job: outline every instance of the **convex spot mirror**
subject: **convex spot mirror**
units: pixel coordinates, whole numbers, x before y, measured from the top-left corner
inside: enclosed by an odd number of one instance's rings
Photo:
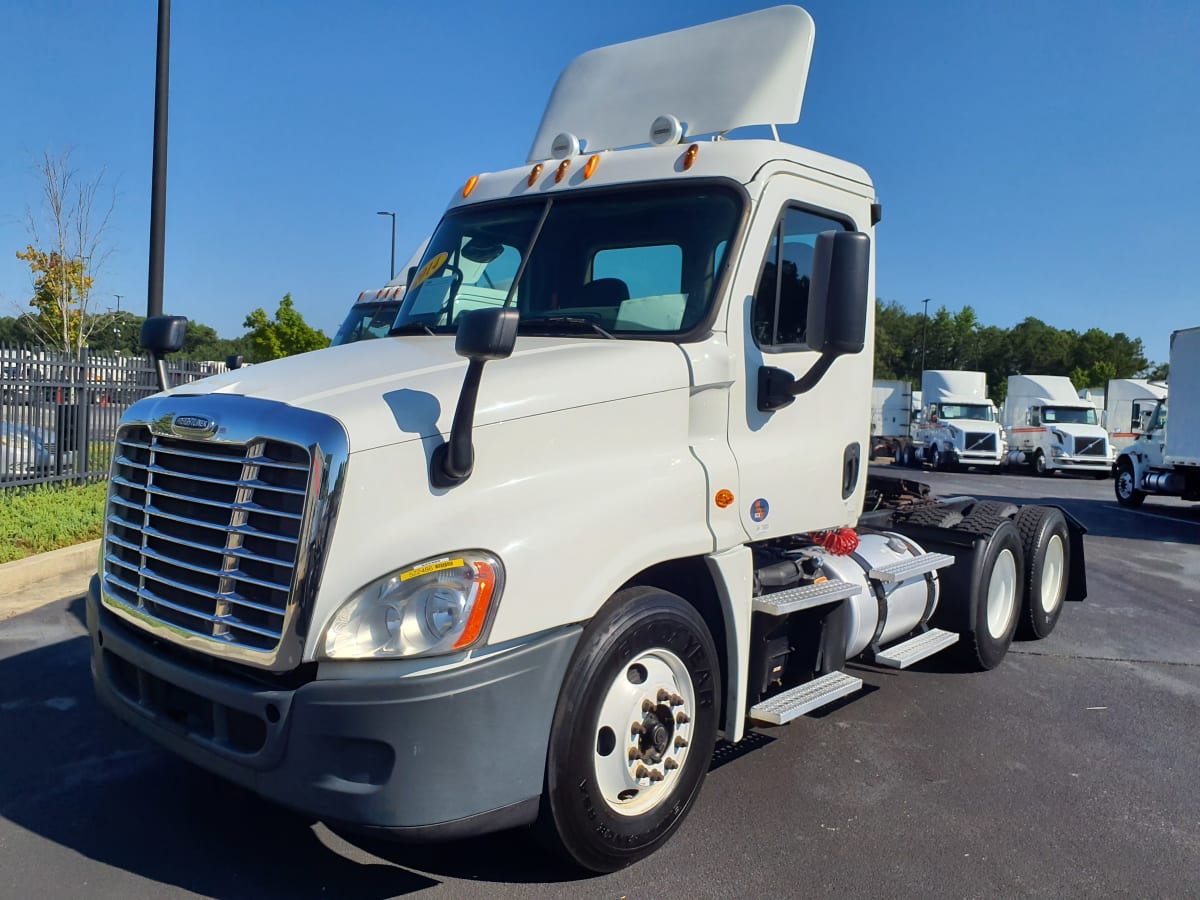
[[[182,316],[158,316],[147,318],[143,323],[140,334],[140,345],[155,356],[179,352],[184,343],[189,319]]]
[[[456,353],[470,360],[486,361],[504,359],[511,355],[515,346],[519,317],[517,310],[509,308],[489,308],[469,311],[461,314],[458,319],[455,344]]]
[[[829,356],[860,353],[865,346],[870,256],[870,237],[862,232],[827,231],[817,234],[814,248],[807,320],[807,344],[812,349]]]

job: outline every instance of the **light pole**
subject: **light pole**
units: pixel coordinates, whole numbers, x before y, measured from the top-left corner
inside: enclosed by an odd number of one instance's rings
[[[120,314],[120,304],[121,300],[124,295],[118,294],[114,294],[116,301],[116,313],[118,317]]]
[[[394,212],[380,211],[376,215],[387,216],[391,217],[391,255],[390,272],[389,281],[395,278],[395,227],[396,215]]]
[[[931,298],[927,298],[923,301],[924,305],[924,313],[922,339],[922,364],[921,368],[923,373],[925,369],[926,349],[926,342],[928,318],[928,305]]]

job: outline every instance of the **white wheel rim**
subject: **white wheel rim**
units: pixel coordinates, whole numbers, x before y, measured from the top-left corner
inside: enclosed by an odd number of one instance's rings
[[[1123,469],[1118,478],[1118,486],[1121,496],[1127,498],[1132,495],[1133,476],[1131,472]]]
[[[1040,582],[1040,601],[1043,611],[1048,615],[1053,613],[1061,601],[1065,582],[1065,555],[1063,543],[1060,535],[1054,534],[1047,545],[1043,561]]]
[[[623,667],[607,690],[593,733],[593,756],[596,779],[602,798],[614,813],[630,816],[641,815],[655,808],[671,794],[675,782],[685,766],[692,734],[691,717],[696,713],[695,693],[691,678],[683,661],[668,649],[656,648],[642,653]]]
[[[992,638],[1001,639],[1006,633],[1011,623],[1015,608],[1017,577],[1017,570],[1015,558],[1011,550],[1004,549],[998,556],[992,571],[988,586],[987,605],[987,627]]]

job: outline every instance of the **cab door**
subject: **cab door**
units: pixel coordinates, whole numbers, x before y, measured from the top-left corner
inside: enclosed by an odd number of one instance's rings
[[[806,344],[809,286],[816,235],[825,231],[870,230],[870,198],[782,172],[771,177],[757,206],[733,286],[727,323],[730,347],[742,345],[744,358],[743,383],[732,392],[728,435],[738,466],[740,490],[737,501],[744,528],[754,540],[854,523],[861,511],[870,423],[874,302],[868,303],[865,347],[861,353],[837,357],[815,386],[781,409],[764,409],[759,394],[760,371],[765,367],[780,368],[800,380],[822,356]],[[867,296],[874,297],[873,250]]]

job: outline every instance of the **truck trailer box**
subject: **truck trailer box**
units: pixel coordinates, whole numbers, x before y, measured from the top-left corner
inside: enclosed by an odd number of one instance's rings
[[[1171,337],[1168,415],[1165,430],[1166,440],[1164,458],[1166,464],[1180,466],[1200,466],[1200,327],[1175,331]]]

